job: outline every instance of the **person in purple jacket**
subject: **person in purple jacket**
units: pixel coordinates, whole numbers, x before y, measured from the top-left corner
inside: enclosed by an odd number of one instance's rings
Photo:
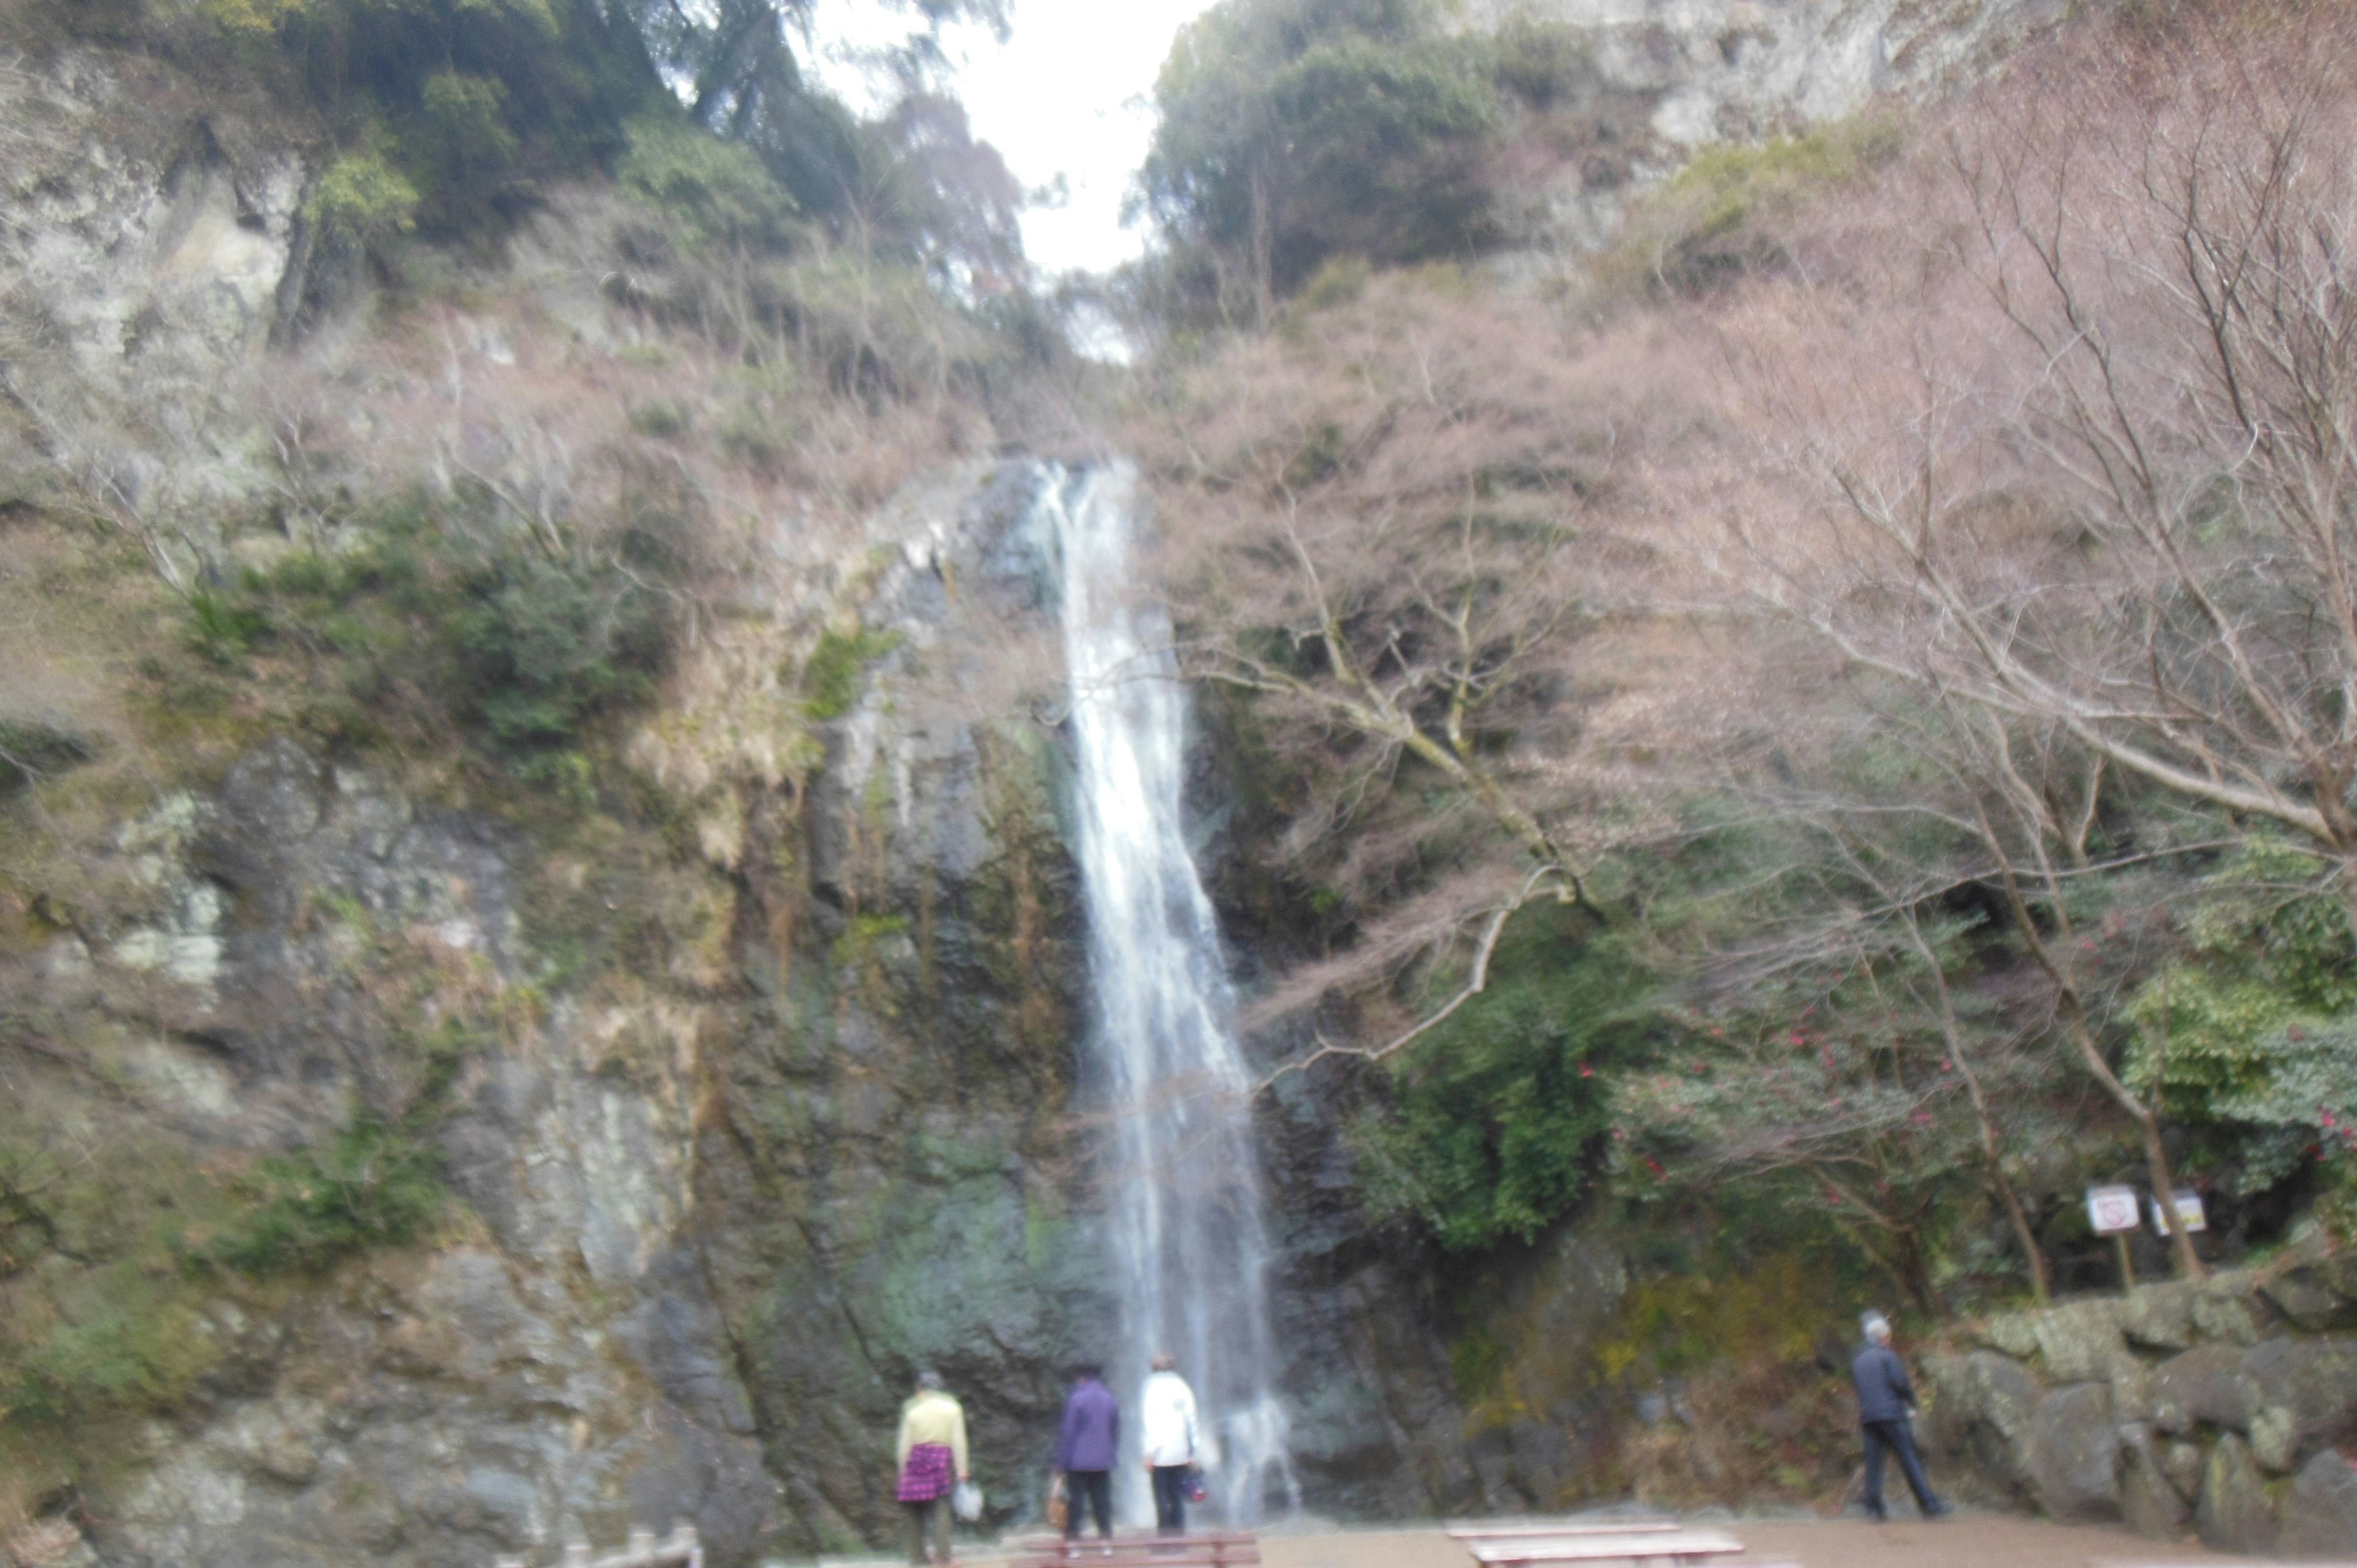
[[[1064,1539],[1076,1541],[1082,1530],[1083,1502],[1094,1517],[1101,1541],[1109,1542],[1113,1535],[1112,1476],[1118,1450],[1120,1422],[1117,1400],[1102,1381],[1101,1368],[1092,1365],[1080,1368],[1064,1411],[1055,1465],[1066,1482],[1067,1512]]]

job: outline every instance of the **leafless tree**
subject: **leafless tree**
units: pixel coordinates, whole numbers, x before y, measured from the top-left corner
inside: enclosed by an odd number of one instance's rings
[[[1167,416],[1133,435],[1156,474],[1184,665],[1190,676],[1252,693],[1314,782],[1280,855],[1319,862],[1362,923],[1349,952],[1294,974],[1268,1008],[1281,1012],[1342,993],[1367,999],[1406,972],[1458,976],[1448,1000],[1367,1031],[1379,1044],[1322,1044],[1318,1053],[1381,1058],[1405,1047],[1483,991],[1499,940],[1516,911],[1542,899],[1594,908],[1589,880],[1598,854],[1643,815],[1625,810],[1611,770],[1581,748],[1581,724],[1598,686],[1579,668],[1578,652],[1617,612],[1644,557],[1610,526],[1621,439],[1609,392],[1629,345],[1561,326],[1545,308],[1384,279],[1356,302],[1314,313],[1198,371],[1166,402]]]
[[[2071,51],[2035,60],[1930,139],[1932,149],[1876,192],[1873,227],[1833,228],[1809,283],[1760,291],[1730,338],[1768,478],[1721,496],[1726,550],[1713,564],[1862,667],[1905,683],[1943,712],[1975,783],[1974,822],[2028,950],[2054,987],[2061,1031],[2104,1089],[2140,1127],[2157,1191],[2171,1190],[2157,1114],[2110,1069],[2074,960],[2061,869],[2083,856],[2107,776],[2306,839],[2341,868],[2341,896],[2357,904],[2357,28],[2343,8],[2298,8],[2299,25],[2255,31],[2217,17],[2158,38],[2100,31]],[[2024,762],[2024,743],[2072,758],[2072,788]],[[2199,1272],[2190,1240],[2171,1220],[2179,1267]]]

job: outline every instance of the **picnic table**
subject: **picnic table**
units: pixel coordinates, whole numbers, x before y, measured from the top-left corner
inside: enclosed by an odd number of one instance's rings
[[[1480,1568],[1524,1568],[1528,1565],[1577,1565],[1581,1568],[1695,1568],[1716,1558],[1737,1556],[1746,1551],[1741,1541],[1723,1532],[1678,1528],[1662,1529],[1654,1521],[1639,1521],[1637,1528],[1610,1530],[1582,1529],[1548,1533],[1467,1540],[1464,1543]]]
[[[1512,1524],[1452,1523],[1444,1528],[1449,1537],[1463,1541],[1673,1531],[1683,1528],[1675,1519],[1641,1517],[1614,1519],[1590,1518],[1548,1522],[1521,1522]]]
[[[1256,1535],[1249,1531],[1201,1530],[1173,1537],[1151,1533],[1122,1533],[1106,1542],[1088,1534],[1068,1540],[1059,1537],[1034,1537],[1017,1543],[1014,1568],[1063,1568],[1064,1564],[1088,1562],[1120,1568],[1256,1568],[1261,1562]]]

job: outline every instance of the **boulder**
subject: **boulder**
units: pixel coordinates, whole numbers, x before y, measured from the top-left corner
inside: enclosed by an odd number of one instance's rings
[[[2029,1421],[2026,1471],[2030,1489],[2045,1511],[2059,1520],[2115,1520],[2121,1515],[2121,1440],[2107,1384],[2083,1381],[2051,1391],[2039,1406]]]
[[[2236,1431],[2246,1430],[2251,1413],[2248,1396],[2241,1377],[2243,1352],[2229,1345],[2202,1345],[2162,1363],[2152,1375],[2152,1419],[2158,1431],[2173,1434],[2187,1432],[2199,1422]]]
[[[1962,1358],[1929,1358],[1924,1366],[1926,1381],[1937,1391],[1928,1426],[1933,1445],[1939,1452],[1964,1456],[2001,1487],[2011,1492],[2028,1487],[2032,1420],[2046,1394],[2035,1379],[2015,1361],[1993,1351],[1981,1350]]]
[[[2278,1549],[2287,1555],[2340,1558],[2357,1556],[2357,1468],[2338,1450],[2327,1449],[2317,1454],[2301,1468],[2283,1503]]]
[[[2302,1265],[2265,1283],[2260,1291],[2270,1305],[2301,1329],[2317,1334],[2357,1324],[2357,1304],[2337,1293],[2322,1268]]]
[[[2017,1359],[2027,1359],[2038,1352],[2039,1344],[2033,1315],[2027,1313],[2007,1313],[1994,1316],[1983,1325],[1979,1337],[1990,1348]]]
[[[2219,1550],[2266,1553],[2274,1548],[2276,1530],[2273,1510],[2266,1483],[2243,1438],[2230,1433],[2222,1437],[2208,1457],[2195,1518],[2201,1541]]]
[[[2118,1320],[2123,1335],[2131,1345],[2149,1350],[2165,1351],[2190,1349],[2197,1341],[2191,1312],[2196,1287],[2190,1283],[2175,1282],[2139,1287],[2120,1305]]]
[[[2248,1428],[2255,1458],[2269,1470],[2287,1475],[2319,1445],[2357,1430],[2357,1340],[2274,1338],[2244,1353],[2238,1375],[2251,1419]]]
[[[2198,1498],[2204,1471],[2204,1455],[2199,1444],[2181,1439],[2169,1444],[2161,1454],[2164,1471],[2180,1497],[2190,1503]]]
[[[2169,1475],[2168,1460],[2148,1423],[2130,1422],[2118,1426],[2121,1511],[2129,1527],[2142,1535],[2170,1540],[2181,1533],[2190,1515],[2187,1501]]]
[[[2222,1276],[2198,1286],[2190,1309],[2194,1326],[2202,1338],[2249,1347],[2258,1344],[2266,1329],[2266,1308],[2244,1288],[2245,1281]]]
[[[2121,1303],[2108,1298],[2067,1304],[2032,1315],[2031,1323],[2045,1375],[2051,1383],[2065,1384],[2108,1380],[2135,1359],[2124,1338],[2119,1319]]]

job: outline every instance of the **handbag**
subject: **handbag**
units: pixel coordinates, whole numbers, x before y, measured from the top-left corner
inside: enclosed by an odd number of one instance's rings
[[[1051,1530],[1061,1532],[1067,1526],[1070,1516],[1070,1503],[1067,1494],[1064,1476],[1060,1472],[1053,1479],[1045,1509],[1047,1526]]]
[[[1203,1470],[1200,1466],[1189,1465],[1183,1483],[1185,1497],[1189,1503],[1202,1504],[1207,1499],[1208,1490]]]
[[[979,1487],[968,1481],[960,1481],[952,1494],[952,1512],[959,1520],[971,1524],[979,1521],[984,1510],[984,1496]]]

